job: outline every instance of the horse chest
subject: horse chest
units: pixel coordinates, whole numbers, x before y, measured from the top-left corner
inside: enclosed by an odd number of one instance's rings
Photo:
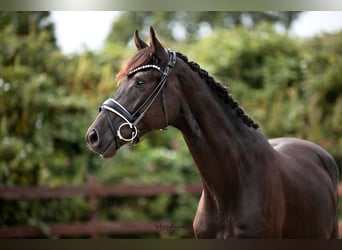
[[[263,222],[256,218],[254,218],[248,221],[243,217],[238,216],[234,214],[225,214],[223,215],[216,211],[211,211],[203,212],[203,211],[196,214],[195,220],[193,225],[196,238],[213,238],[218,239],[241,238],[267,238],[272,237],[273,233],[269,231],[269,226]],[[255,216],[261,218],[261,217],[257,215]]]
[[[213,211],[209,212],[202,211],[198,213],[197,212],[194,222],[194,226],[193,224],[195,236],[197,238],[215,238],[220,239],[218,238],[224,239],[233,237],[233,231],[234,225],[233,227],[232,223],[227,223],[230,221],[223,220],[214,212]]]
[[[193,225],[195,236],[197,238],[214,238],[218,239],[239,238],[268,238],[275,233],[270,231],[270,220],[264,217],[259,209],[245,209],[239,205],[240,209],[236,209],[235,212],[221,206],[214,202],[208,202],[203,194],[202,195],[197,210]]]
[[[231,238],[235,237],[235,233],[237,232],[237,227],[235,222],[237,217],[233,214],[223,210],[211,204],[206,202],[203,194],[199,203],[193,225],[195,236],[197,238],[211,238],[224,239]]]

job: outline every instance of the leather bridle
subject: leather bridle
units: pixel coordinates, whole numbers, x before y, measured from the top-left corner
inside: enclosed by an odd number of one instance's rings
[[[170,70],[175,66],[176,62],[176,52],[169,49],[166,49],[169,57],[168,62],[163,72],[160,67],[156,65],[151,64],[143,65],[134,69],[128,73],[128,77],[139,71],[149,69],[153,69],[159,71],[162,75],[160,80],[152,92],[140,106],[136,110],[132,115],[123,105],[122,106],[119,102],[112,98],[107,99],[100,107],[100,112],[103,111],[105,112],[106,119],[113,134],[114,140],[116,136],[121,140],[127,142],[131,142],[132,144],[136,144],[138,140],[137,136],[139,131],[137,126],[158,96],[161,92],[162,96],[163,108],[166,124],[165,129],[168,125],[168,117],[166,105],[166,101],[164,93],[164,88],[166,84]],[[118,116],[122,118],[124,121],[118,128],[116,132],[115,131],[112,121],[109,115],[108,111],[113,113]],[[128,139],[122,135],[121,130],[125,127],[129,127],[131,130],[131,135]],[[117,148],[118,146],[117,142],[116,144]]]

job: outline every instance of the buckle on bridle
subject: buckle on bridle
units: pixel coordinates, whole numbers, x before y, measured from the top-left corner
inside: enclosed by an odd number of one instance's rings
[[[119,126],[117,130],[117,134],[118,138],[124,141],[129,142],[133,142],[135,138],[136,138],[138,134],[138,130],[136,126],[130,123],[126,122],[124,123],[123,123]],[[129,127],[132,131],[131,137],[130,138],[126,138],[122,135],[121,130],[121,129],[126,126],[130,126]]]

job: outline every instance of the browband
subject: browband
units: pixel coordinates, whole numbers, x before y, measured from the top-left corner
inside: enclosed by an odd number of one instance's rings
[[[127,74],[129,76],[141,70],[146,70],[144,69],[152,68],[157,70],[161,72],[161,68],[158,66],[157,65],[147,64],[148,65],[143,65],[132,70]]]

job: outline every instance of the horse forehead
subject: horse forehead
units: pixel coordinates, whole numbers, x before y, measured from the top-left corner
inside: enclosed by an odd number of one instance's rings
[[[139,51],[128,60],[123,65],[121,69],[118,73],[116,77],[120,81],[131,71],[136,68],[142,65],[148,64],[149,63],[151,59],[150,55],[150,51],[148,47]]]

